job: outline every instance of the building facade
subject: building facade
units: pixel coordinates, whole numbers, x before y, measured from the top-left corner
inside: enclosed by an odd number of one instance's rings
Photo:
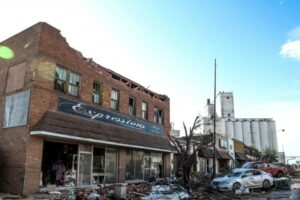
[[[0,104],[1,110],[0,119],[2,123],[0,130],[0,191],[27,194],[35,192],[49,184],[55,184],[62,187],[67,186],[87,186],[85,185],[147,180],[151,177],[160,177],[170,175],[170,146],[167,137],[170,131],[170,99],[165,95],[158,94],[121,75],[98,64],[91,59],[86,58],[78,51],[69,46],[65,38],[61,35],[59,30],[46,23],[40,22],[4,41],[0,44],[12,49],[13,55],[12,59],[0,59]]]

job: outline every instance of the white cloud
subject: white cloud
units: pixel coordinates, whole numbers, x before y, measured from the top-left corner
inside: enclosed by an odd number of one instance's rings
[[[281,48],[280,55],[283,55],[281,56],[286,57],[294,59],[300,62],[300,40],[290,40],[288,41],[284,44],[283,44]]]
[[[282,46],[280,51],[280,55],[284,57],[290,58],[296,60],[300,62],[300,26],[297,27],[291,30],[288,34],[289,38]]]

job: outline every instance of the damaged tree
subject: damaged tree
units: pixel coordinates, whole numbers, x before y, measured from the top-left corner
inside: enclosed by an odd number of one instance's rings
[[[183,121],[184,132],[185,130],[185,136],[181,138],[176,138],[170,135],[169,134],[169,138],[172,144],[176,151],[178,157],[178,161],[182,170],[182,174],[184,183],[184,185],[188,185],[188,184],[191,180],[190,181],[190,176],[192,169],[193,166],[196,162],[196,153],[202,148],[206,146],[210,143],[211,143],[212,139],[211,135],[204,135],[197,137],[194,136],[194,132],[196,124],[197,121],[199,117],[196,117],[193,124],[188,133],[185,123]]]

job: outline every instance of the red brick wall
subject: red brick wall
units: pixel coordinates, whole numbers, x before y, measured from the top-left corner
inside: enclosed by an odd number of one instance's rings
[[[31,84],[32,73],[28,67],[36,54],[38,45],[40,28],[39,26],[35,26],[30,29],[28,29],[0,43],[10,48],[11,48],[14,53],[14,57],[12,59],[6,60],[0,58],[0,131],[0,191],[15,193],[22,193],[24,184],[24,176],[26,155],[29,138],[29,130],[27,126],[21,126],[13,128],[3,128],[3,115],[6,95],[10,95],[21,91],[30,89],[32,85]],[[22,63],[26,64],[25,76],[20,77],[23,83],[14,87],[6,89],[6,85],[8,69]]]

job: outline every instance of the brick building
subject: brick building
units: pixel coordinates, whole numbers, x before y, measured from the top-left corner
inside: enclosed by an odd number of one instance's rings
[[[170,174],[170,149],[167,135],[170,129],[170,102],[168,97],[151,91],[135,82],[86,58],[78,51],[70,47],[65,38],[61,35],[59,30],[45,23],[40,22],[2,42],[1,45],[11,49],[14,56],[10,59],[0,58],[0,120],[2,124],[0,130],[0,191],[28,194],[39,191],[39,187],[44,187],[48,184],[55,184],[59,186],[81,186],[97,184],[147,180],[151,177],[164,176]]]

